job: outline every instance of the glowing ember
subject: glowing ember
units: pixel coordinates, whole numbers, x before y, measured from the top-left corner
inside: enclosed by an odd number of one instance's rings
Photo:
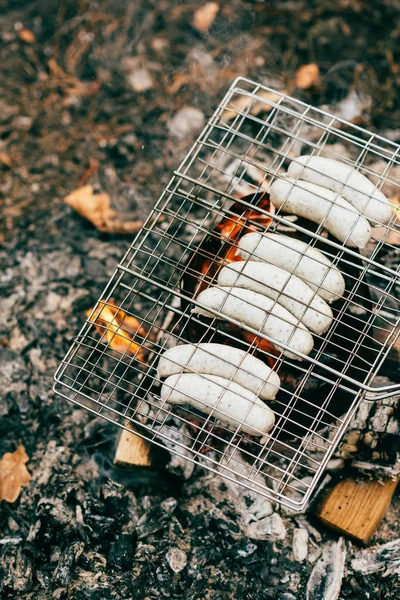
[[[145,330],[136,319],[117,307],[107,303],[102,299],[91,317],[91,309],[86,312],[87,316],[95,326],[97,332],[101,335],[102,341],[108,344],[112,348],[122,354],[134,355],[140,362],[145,362],[145,356],[146,352],[142,346],[142,339],[137,342],[132,339],[139,337],[145,339],[147,334]],[[111,304],[114,301],[110,300]]]

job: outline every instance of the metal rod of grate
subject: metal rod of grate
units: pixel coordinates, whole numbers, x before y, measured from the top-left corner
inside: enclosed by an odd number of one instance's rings
[[[370,179],[378,191],[400,186],[390,170],[400,164],[398,145],[316,108],[254,82],[241,78],[235,81],[169,183],[144,226],[119,264],[55,375],[55,392],[124,428],[130,420],[143,437],[263,495],[297,509],[305,506],[362,398],[383,399],[400,392],[400,383],[375,387],[374,378],[400,334],[399,282],[400,278],[399,246],[392,240],[398,235],[396,205],[390,222],[373,227],[368,245],[361,250],[326,233],[327,214],[318,224],[285,212],[285,206],[273,208],[268,193],[273,182],[286,179],[285,169],[301,155],[321,156],[344,163]],[[216,285],[221,268],[238,261],[238,241],[249,232],[282,234],[304,242],[299,261],[313,248],[345,277],[344,295],[332,303],[332,323],[324,333],[313,333],[313,349],[307,354],[292,346],[295,331],[279,344],[269,328],[244,321],[233,312],[224,311],[224,305],[207,307],[208,315],[202,314],[201,291]],[[278,393],[268,402],[276,421],[267,435],[257,424],[249,434],[246,424],[253,404],[235,420],[230,412],[216,403],[205,412],[197,407],[195,389],[187,393],[187,403],[173,404],[161,390],[162,383],[157,372],[160,358],[167,349],[184,344],[205,348],[205,343],[218,343],[244,350],[244,356],[254,355],[279,375],[281,383]],[[230,390],[239,366],[233,364],[222,391]],[[312,300],[328,286],[323,278],[316,287]],[[283,298],[270,293],[273,311]],[[310,305],[299,297],[295,301],[307,311]],[[199,372],[188,364],[185,373],[198,376]],[[236,286],[229,287],[226,298],[236,296]],[[244,261],[256,260],[255,250]],[[340,184],[352,188],[348,178]],[[249,301],[250,311],[260,310]],[[250,285],[260,283],[250,277]]]

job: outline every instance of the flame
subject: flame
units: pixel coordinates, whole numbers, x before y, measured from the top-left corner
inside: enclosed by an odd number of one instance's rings
[[[136,357],[140,362],[145,362],[145,351],[141,343],[134,342],[133,339],[137,336],[146,339],[147,333],[137,320],[121,309],[108,303],[104,300],[101,300],[95,311],[91,316],[92,309],[88,310],[86,314],[89,319],[95,326],[96,331],[101,335],[102,341],[106,342],[112,348],[122,354],[128,354]],[[113,299],[109,301],[113,304]]]

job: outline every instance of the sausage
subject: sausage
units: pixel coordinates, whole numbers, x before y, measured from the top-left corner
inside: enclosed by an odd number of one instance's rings
[[[288,169],[288,176],[316,184],[337,193],[350,203],[374,226],[385,225],[389,223],[393,215],[393,210],[388,200],[382,192],[375,187],[374,183],[361,173],[350,166],[332,159],[316,156],[304,155],[293,160]]]
[[[302,360],[299,356],[290,351],[292,350],[305,355],[309,354],[313,347],[313,339],[308,329],[283,307],[272,300],[256,292],[242,288],[210,287],[198,294],[197,301],[204,307],[195,307],[193,312],[211,318],[215,318],[214,314],[207,309],[210,309],[220,313],[217,318],[228,316],[252,328],[265,335],[286,356],[295,360]],[[287,344],[290,349],[284,349],[280,344]]]
[[[240,257],[246,260],[265,262],[278,266],[294,274],[305,282],[325,300],[331,302],[343,296],[345,289],[345,282],[341,273],[324,254],[315,248],[302,241],[283,235],[270,233],[264,234],[256,232],[244,235],[240,240],[238,246],[238,253]]]
[[[218,284],[222,286],[229,286],[242,287],[262,294],[278,302],[305,325],[309,330],[317,334],[323,334],[332,323],[333,317],[332,311],[326,302],[320,297],[304,282],[298,277],[275,265],[253,261],[247,262],[237,262],[223,268],[218,275]]]
[[[274,413],[253,393],[234,382],[218,376],[182,373],[169,376],[161,387],[160,398],[171,404],[181,405],[188,404],[228,424],[235,429],[257,436],[261,436],[270,431],[275,421]]]
[[[340,241],[351,247],[364,248],[371,237],[371,228],[368,221],[351,204],[335,193],[327,189],[312,183],[301,181],[297,182],[293,179],[276,179],[270,187],[270,198],[275,207],[310,220],[323,226],[329,232]]]
[[[183,372],[190,372],[197,374],[217,375],[237,383],[246,389],[254,393],[264,400],[274,399],[280,386],[280,379],[276,372],[259,359],[243,350],[222,344],[212,343],[201,343],[196,346],[191,344],[180,345],[169,349],[160,357],[157,372],[159,379]]]

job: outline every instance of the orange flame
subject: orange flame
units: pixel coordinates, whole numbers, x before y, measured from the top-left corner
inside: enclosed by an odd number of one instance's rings
[[[145,340],[147,333],[137,320],[118,307],[108,304],[105,300],[101,300],[93,315],[91,315],[92,309],[88,310],[86,314],[89,319],[95,326],[96,331],[101,335],[103,341],[110,345],[111,348],[123,354],[135,355],[139,361],[144,362],[146,353],[141,343],[132,341],[137,335]],[[110,300],[111,304],[114,301]]]

